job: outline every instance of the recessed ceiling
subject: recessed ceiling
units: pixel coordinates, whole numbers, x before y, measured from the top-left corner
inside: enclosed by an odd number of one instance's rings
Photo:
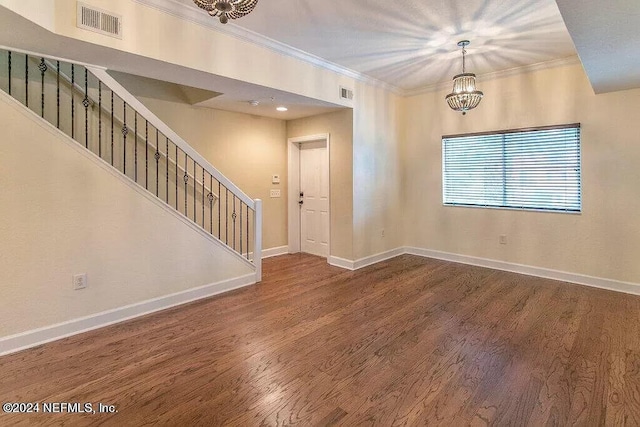
[[[229,31],[234,25],[364,74],[405,90],[413,90],[450,80],[461,69],[460,52],[456,44],[459,40],[468,39],[472,42],[468,50],[468,68],[477,74],[489,73],[574,56],[575,48],[554,0],[405,0],[401,1],[373,0],[347,2],[339,0],[262,0],[251,14],[224,26],[211,17],[211,24],[221,31]],[[196,8],[192,0],[165,0],[179,3],[208,17],[206,13]]]

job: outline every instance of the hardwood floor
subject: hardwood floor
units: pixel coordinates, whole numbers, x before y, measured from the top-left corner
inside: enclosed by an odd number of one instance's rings
[[[72,402],[115,405],[117,413],[77,414],[0,414],[0,425],[208,425],[385,425],[514,425],[640,425],[640,297],[481,268],[406,255],[354,272],[328,266],[324,259],[306,255],[289,255],[265,260],[262,284],[0,358],[0,402]]]

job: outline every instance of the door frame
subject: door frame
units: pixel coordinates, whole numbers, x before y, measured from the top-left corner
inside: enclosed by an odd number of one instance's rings
[[[288,253],[297,253],[301,252],[300,220],[299,195],[300,190],[299,186],[300,180],[300,151],[299,144],[324,140],[326,142],[327,170],[327,174],[329,181],[329,220],[328,241],[329,251],[327,259],[331,256],[331,188],[330,165],[330,133],[324,133],[293,138],[289,138],[287,143],[288,149]]]

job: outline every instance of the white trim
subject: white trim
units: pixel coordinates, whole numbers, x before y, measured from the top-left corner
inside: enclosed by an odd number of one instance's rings
[[[407,254],[488,268],[571,283],[608,290],[636,295],[640,295],[640,283],[626,282],[551,269],[470,256],[414,247],[401,247],[354,261],[332,256],[328,259],[330,265],[351,270],[356,270],[400,255]]]
[[[477,75],[478,82],[480,82],[502,78],[514,75],[521,74],[548,69],[577,64],[580,63],[579,57],[574,55],[567,57],[513,68]],[[452,80],[445,81],[429,85],[419,88],[405,90],[403,94],[406,98],[432,92],[435,92],[447,89],[451,89],[452,85]]]
[[[255,199],[254,206],[255,206],[254,219],[254,252],[253,263],[256,269],[256,281],[259,282],[262,280],[262,260],[263,256],[262,252],[262,248],[263,220],[262,222],[263,215],[262,200],[258,199]]]
[[[185,20],[204,26],[213,30],[265,48],[277,53],[297,59],[310,64],[365,83],[373,86],[382,88],[398,95],[403,95],[403,89],[367,75],[332,62],[312,54],[231,23],[224,25],[219,25],[219,21],[211,18],[208,14],[195,7],[188,6],[176,0],[134,0],[136,2]]]
[[[632,294],[636,295],[640,295],[640,283],[632,283],[562,271],[495,260],[419,248],[411,247],[404,247],[404,253],[408,254],[477,266],[506,271],[532,276],[551,279],[614,291]]]
[[[350,270],[356,270],[405,254],[405,248],[400,247],[394,249],[358,259],[354,261],[332,256],[328,258],[328,263],[333,266],[344,268]]]
[[[359,259],[354,262],[354,269],[360,269],[374,264],[380,262],[405,254],[404,248],[400,247],[380,253],[369,256]]]
[[[288,246],[281,246],[279,247],[275,247],[263,250],[262,253],[262,257],[263,259],[288,254],[289,250]]]
[[[128,305],[114,309],[56,324],[0,338],[0,356],[5,355],[53,341],[111,325],[159,311],[226,292],[256,283],[254,274],[247,275],[214,283]]]
[[[330,256],[327,261],[332,266],[333,266],[346,269],[351,271],[355,270],[355,265],[354,261],[349,260],[342,258],[334,256]]]
[[[48,122],[41,119],[39,115],[33,111],[27,108],[21,103],[3,91],[0,91],[0,100],[5,102],[34,123],[55,136],[60,138],[63,143],[101,168],[151,202],[160,207],[211,242],[216,244],[252,268],[257,268],[254,264],[244,258],[216,237],[205,231],[199,226],[148,191],[123,174],[97,155],[69,137],[69,136]]]
[[[329,185],[329,235],[328,240],[329,253],[327,259],[330,259],[331,247],[331,183],[330,133],[323,133],[321,134],[309,135],[300,137],[288,138],[287,142],[288,152],[288,211],[287,215],[288,223],[288,253],[298,253],[301,251],[300,234],[300,209],[298,204],[300,188],[300,150],[298,144],[323,140],[326,142],[327,152],[326,150]]]

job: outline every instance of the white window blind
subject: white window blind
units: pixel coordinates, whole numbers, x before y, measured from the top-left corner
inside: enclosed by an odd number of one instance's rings
[[[454,205],[573,212],[581,212],[581,165],[580,124],[490,133],[449,136],[442,137],[443,159],[443,201],[445,205]]]

